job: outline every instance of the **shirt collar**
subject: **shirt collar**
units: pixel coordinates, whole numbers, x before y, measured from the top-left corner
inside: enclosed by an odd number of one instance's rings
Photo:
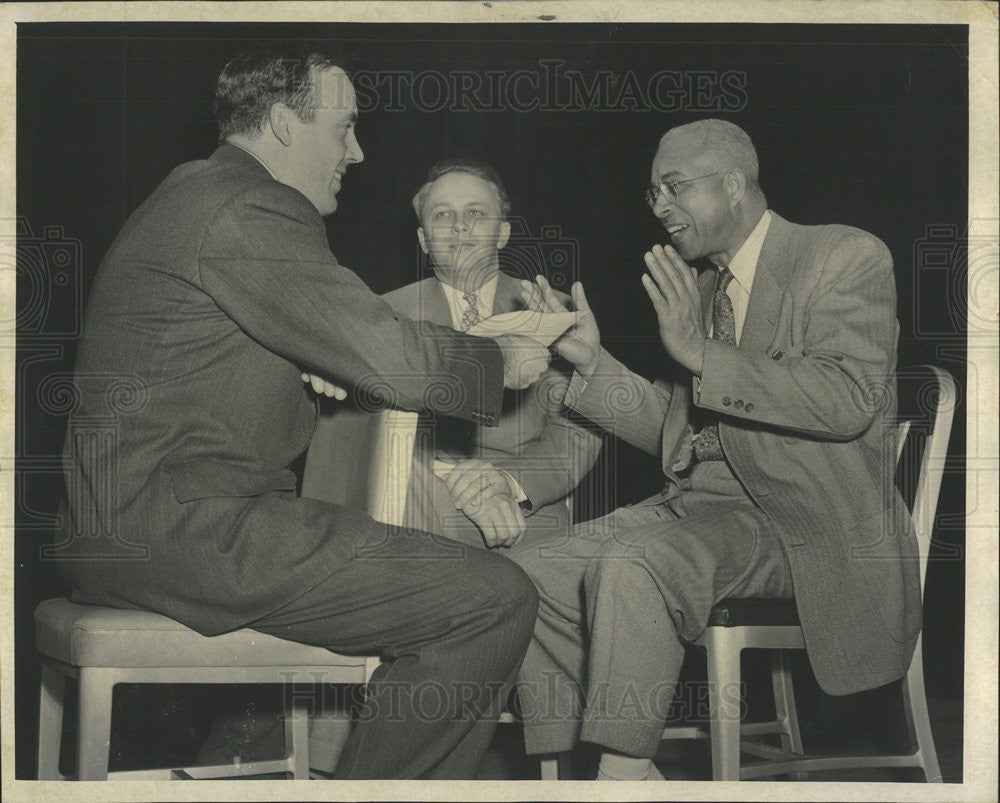
[[[495,274],[491,279],[474,291],[477,297],[477,304],[481,317],[485,318],[492,315],[495,296],[499,278],[499,274]],[[459,290],[438,279],[441,286],[452,308],[464,310],[466,306],[464,300],[464,291]]]
[[[762,246],[768,230],[771,219],[771,214],[769,210],[765,210],[759,221],[730,261],[729,268],[733,275],[734,279],[748,294],[751,290]]]
[[[248,154],[261,164],[273,179],[278,180],[267,164],[255,154],[249,150],[237,144],[227,140],[228,144],[241,150]]]

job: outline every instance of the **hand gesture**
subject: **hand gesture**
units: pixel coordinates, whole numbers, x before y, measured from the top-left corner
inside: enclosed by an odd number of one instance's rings
[[[347,391],[317,375],[304,372],[301,375],[302,381],[309,383],[316,393],[322,395],[340,400],[346,399],[347,395]]]
[[[495,342],[500,346],[504,362],[504,387],[512,389],[523,389],[533,384],[548,367],[550,355],[548,349],[541,345],[537,341],[522,335],[507,334],[496,337]]]
[[[570,290],[577,317],[576,323],[556,341],[555,348],[562,357],[574,365],[577,372],[587,379],[592,376],[600,356],[600,332],[581,283],[575,282]],[[538,274],[535,285],[522,279],[522,296],[529,308],[544,312],[565,312],[569,311],[544,277]]]
[[[696,375],[700,376],[704,357],[706,331],[702,315],[701,298],[696,281],[696,271],[687,265],[674,248],[669,246],[655,246],[643,256],[650,274],[642,276],[643,284],[652,302],[657,315],[661,341],[669,356]]]

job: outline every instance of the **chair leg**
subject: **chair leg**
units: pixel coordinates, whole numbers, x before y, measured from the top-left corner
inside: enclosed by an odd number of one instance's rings
[[[910,669],[902,684],[903,703],[908,729],[915,746],[926,781],[930,783],[941,783],[942,778],[930,723],[922,667],[922,639],[918,639]]]
[[[37,780],[63,780],[59,767],[64,713],[64,700],[67,677],[43,662],[40,687],[38,733]]]
[[[108,770],[113,692],[115,681],[114,670],[92,667],[80,668],[79,677],[79,729],[77,759],[78,780],[107,780]]]
[[[284,722],[286,750],[290,763],[293,780],[308,780],[310,767],[309,756],[309,702],[298,698],[293,695],[291,700],[285,703]]]
[[[741,685],[740,680],[740,660],[743,640],[731,628],[711,627],[706,630],[704,641],[707,648],[713,780],[740,780],[740,770]]]
[[[782,725],[781,739],[782,749],[802,756],[803,751],[793,687],[788,650],[772,650],[771,655],[772,681],[776,713],[776,718]],[[807,779],[807,774],[802,771],[790,775],[794,780],[803,781]]]
[[[540,774],[541,780],[566,780],[570,779],[572,774],[571,765],[571,752],[559,752],[561,753],[547,754],[540,757]]]

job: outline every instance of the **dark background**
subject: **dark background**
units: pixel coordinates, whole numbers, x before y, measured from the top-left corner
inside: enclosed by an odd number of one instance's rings
[[[210,106],[215,74],[231,56],[262,39],[308,37],[349,55],[354,70],[543,72],[540,61],[552,58],[592,79],[605,69],[622,81],[631,70],[641,87],[658,70],[679,70],[693,83],[697,71],[743,75],[745,104],[712,110],[710,97],[689,88],[674,109],[521,110],[460,111],[419,109],[406,91],[395,105],[386,94],[367,95],[357,132],[367,160],[349,170],[328,228],[332,251],[379,293],[413,280],[420,264],[410,200],[431,162],[458,153],[477,155],[495,164],[527,229],[507,254],[512,266],[537,265],[560,283],[582,278],[608,348],[637,372],[653,378],[666,367],[651,308],[640,284],[643,251],[666,238],[642,198],[658,137],[671,126],[708,116],[728,118],[748,131],[759,151],[762,183],[772,208],[797,223],[840,223],[858,226],[884,239],[894,257],[899,298],[900,366],[934,362],[950,371],[964,389],[968,135],[967,28],[960,26],[894,26],[595,24],[441,25],[307,24],[20,24],[17,33],[17,203],[20,232],[18,262],[17,515],[15,549],[17,776],[33,777],[38,663],[33,651],[32,610],[40,600],[66,592],[51,564],[40,559],[39,548],[52,540],[60,485],[58,457],[66,421],[38,400],[43,379],[71,370],[81,307],[100,260],[126,218],[177,163],[209,156],[217,139]],[[962,697],[965,393],[956,414],[925,596],[925,663],[929,696]],[[619,444],[607,459],[614,482],[590,513],[640,499],[662,483],[658,462]],[[802,712],[820,723],[831,716],[826,702],[816,700]],[[871,693],[853,704],[871,711]]]

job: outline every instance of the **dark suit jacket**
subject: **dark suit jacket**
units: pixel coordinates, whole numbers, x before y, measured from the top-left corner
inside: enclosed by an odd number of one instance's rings
[[[477,421],[499,416],[502,398],[502,361],[496,344],[400,317],[331,255],[322,218],[301,193],[272,179],[259,162],[239,148],[223,145],[209,159],[178,166],[129,219],[99,269],[91,292],[76,364],[77,403],[67,436],[69,529],[62,565],[79,601],[154,609],[208,634],[241,626],[281,606],[324,578],[352,555],[356,534],[377,531],[362,511],[297,497],[290,465],[307,446],[316,421],[316,403],[299,376],[304,368],[407,410],[427,409]],[[125,542],[147,548],[146,559],[114,559],[129,554]]]
[[[693,404],[721,414],[720,441],[731,467],[757,505],[770,517],[786,551],[808,652],[819,684],[830,694],[846,694],[886,683],[906,673],[921,621],[921,604],[917,547],[911,520],[893,482],[895,459],[895,358],[898,333],[891,256],[881,241],[863,231],[843,226],[799,226],[774,215],[761,251],[739,347],[709,341],[700,384],[680,369],[664,384],[651,385],[606,354],[582,394],[570,401],[580,413],[602,422],[626,440],[660,457],[670,486],[677,482],[677,471],[690,460],[689,426]],[[706,321],[710,319],[717,270],[708,270],[699,277]]]
[[[567,531],[571,521],[563,500],[580,482],[596,461],[600,448],[600,438],[562,414],[562,400],[569,381],[568,372],[552,366],[534,385],[523,391],[506,391],[499,426],[489,428],[445,417],[422,417],[420,431],[430,437],[418,438],[407,504],[407,524],[471,543],[481,543],[477,527],[455,508],[444,482],[432,474],[433,457],[452,460],[472,457],[483,459],[510,473],[519,483],[530,500],[526,538],[546,531]],[[439,281],[432,277],[395,290],[382,296],[399,314],[444,326],[452,326],[451,312]],[[517,279],[500,272],[491,314],[500,314],[524,308]]]

